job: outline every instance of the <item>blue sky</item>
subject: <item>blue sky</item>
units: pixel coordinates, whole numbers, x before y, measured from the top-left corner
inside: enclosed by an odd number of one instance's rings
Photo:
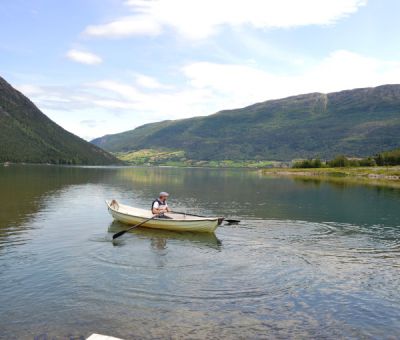
[[[392,83],[400,83],[400,23],[398,17],[400,1],[394,0],[123,0],[73,0],[65,1],[43,0],[0,0],[0,75],[25,94],[49,117],[68,130],[86,139],[127,130],[149,122],[210,114],[222,109],[235,108],[270,99],[311,92],[327,92]]]

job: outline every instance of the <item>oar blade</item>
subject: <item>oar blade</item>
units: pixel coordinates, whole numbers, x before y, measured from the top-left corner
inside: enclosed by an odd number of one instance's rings
[[[125,230],[119,232],[113,235],[113,240],[119,237],[129,231],[142,225],[151,220],[156,219],[154,218],[159,217],[159,215],[155,215],[150,218],[144,221],[129,228]]]
[[[124,231],[121,231],[113,235],[113,240],[121,236],[127,232],[127,230],[122,230]]]
[[[230,219],[224,219],[224,221],[230,224],[236,224],[240,223],[240,220]]]

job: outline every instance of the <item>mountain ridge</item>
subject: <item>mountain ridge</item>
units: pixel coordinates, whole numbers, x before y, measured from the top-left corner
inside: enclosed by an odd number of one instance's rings
[[[237,109],[223,110],[208,116],[158,122],[140,126],[135,129],[94,139],[92,143],[112,152],[123,152],[153,148],[183,150],[188,158],[200,160],[245,159],[289,160],[297,158],[309,158],[314,157],[331,158],[338,154],[345,154],[351,156],[367,156],[385,150],[394,149],[400,145],[400,84],[388,84],[380,86],[339,91],[325,94],[317,92],[264,101]]]
[[[121,162],[112,155],[105,151],[85,141],[79,137],[67,131],[54,122],[38,109],[35,104],[19,91],[14,88],[4,79],[0,76],[0,162],[52,163],[57,164],[71,164],[100,165],[121,164]]]

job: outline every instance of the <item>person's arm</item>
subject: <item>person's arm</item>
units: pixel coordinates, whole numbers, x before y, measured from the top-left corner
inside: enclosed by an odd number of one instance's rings
[[[163,213],[166,211],[168,211],[168,207],[166,208],[160,208],[159,203],[157,202],[155,202],[152,209],[152,213],[155,215]]]
[[[155,214],[153,215],[160,214],[160,211],[158,202],[154,202],[152,209],[152,213]]]

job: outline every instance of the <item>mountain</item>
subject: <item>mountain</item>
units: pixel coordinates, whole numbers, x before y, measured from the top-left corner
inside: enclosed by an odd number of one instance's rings
[[[166,121],[144,125],[133,130],[96,139],[91,142],[111,152],[117,152],[146,149],[159,149],[184,150],[188,159],[203,160],[219,160],[226,159],[239,160],[250,159],[287,160],[312,157],[331,158],[339,154],[351,156],[368,156],[384,150],[392,149],[400,146],[400,85],[386,85],[373,88],[364,88],[326,94],[320,93],[313,93],[258,103],[241,109],[225,110],[209,116],[171,121]]]
[[[109,153],[80,138],[65,130],[47,117],[25,96],[0,77],[0,162],[10,161],[15,162],[68,164],[85,164],[98,165],[119,164],[121,162]]]

